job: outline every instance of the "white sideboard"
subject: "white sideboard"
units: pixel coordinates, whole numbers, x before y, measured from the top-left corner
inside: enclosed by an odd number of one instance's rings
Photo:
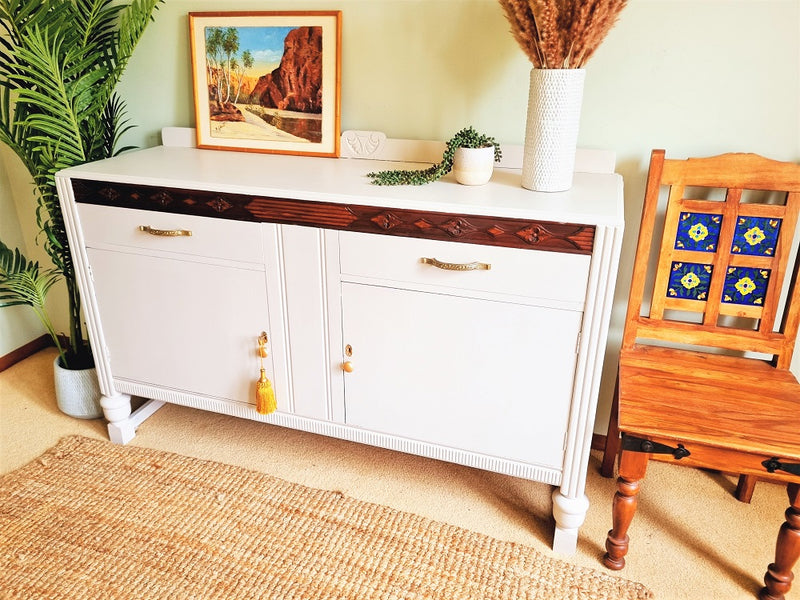
[[[228,152],[161,146],[59,172],[57,182],[85,308],[111,440],[126,444],[142,421],[165,401],[445,460],[554,485],[555,551],[573,553],[588,506],[584,486],[623,227],[622,180],[614,173],[578,173],[569,192],[545,194],[521,189],[519,170],[499,168],[487,186],[461,186],[449,177],[422,187],[382,187],[371,185],[365,173],[399,165],[365,159],[335,159]],[[255,383],[260,373],[256,339],[265,331],[269,354],[263,363],[275,389],[278,411],[264,416],[255,411]],[[131,414],[131,395],[152,400]]]

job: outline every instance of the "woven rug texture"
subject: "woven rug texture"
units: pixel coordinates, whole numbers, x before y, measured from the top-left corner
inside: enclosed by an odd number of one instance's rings
[[[0,477],[0,599],[216,599],[335,600],[464,599],[489,600],[553,599],[608,600],[653,598],[643,585],[544,556],[531,548],[382,506],[349,498],[340,493],[309,488],[238,467],[72,435],[23,468]]]

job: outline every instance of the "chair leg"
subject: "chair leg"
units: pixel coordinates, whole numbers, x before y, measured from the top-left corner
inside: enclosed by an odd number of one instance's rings
[[[757,477],[750,475],[740,475],[735,495],[738,500],[744,503],[750,503],[751,501],[755,486],[757,481]]]
[[[774,563],[770,564],[764,578],[766,586],[759,593],[760,600],[784,600],[784,594],[790,590],[793,577],[792,568],[800,557],[800,483],[793,483],[788,485],[787,491],[789,496],[790,506],[785,513],[786,519],[785,523],[781,526],[776,545],[776,558]]]
[[[604,565],[613,570],[621,570],[625,565],[625,556],[628,550],[629,540],[627,532],[637,508],[640,480],[644,478],[649,457],[647,453],[624,451],[620,454],[619,475],[617,482],[617,490],[613,502],[613,527],[608,533],[606,544],[606,553],[603,558]]]
[[[619,388],[619,379],[617,378],[612,404],[603,457],[600,472],[603,477],[609,478],[613,477],[614,471],[614,465],[620,450],[621,442],[619,427],[619,400],[618,396]]]

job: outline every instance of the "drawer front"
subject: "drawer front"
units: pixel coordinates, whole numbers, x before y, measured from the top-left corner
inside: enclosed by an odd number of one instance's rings
[[[343,278],[353,277],[436,286],[457,290],[508,294],[584,305],[591,256],[584,255],[495,247],[449,242],[340,232],[340,259]],[[458,270],[474,262],[490,265],[490,269]],[[444,264],[435,264],[432,259]]]
[[[216,219],[212,218],[83,204],[78,204],[78,210],[86,245],[90,247],[107,246],[119,246],[246,262],[263,262],[264,256],[259,224],[255,223]],[[168,235],[175,232],[190,232],[192,235]],[[150,232],[142,231],[141,227],[150,228]]]

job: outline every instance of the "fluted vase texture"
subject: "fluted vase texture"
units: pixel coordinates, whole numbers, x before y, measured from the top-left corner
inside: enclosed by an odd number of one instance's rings
[[[566,191],[572,187],[573,175],[585,76],[585,69],[544,69],[532,68],[530,76],[529,98],[522,172],[522,187],[536,191],[553,192]]]

